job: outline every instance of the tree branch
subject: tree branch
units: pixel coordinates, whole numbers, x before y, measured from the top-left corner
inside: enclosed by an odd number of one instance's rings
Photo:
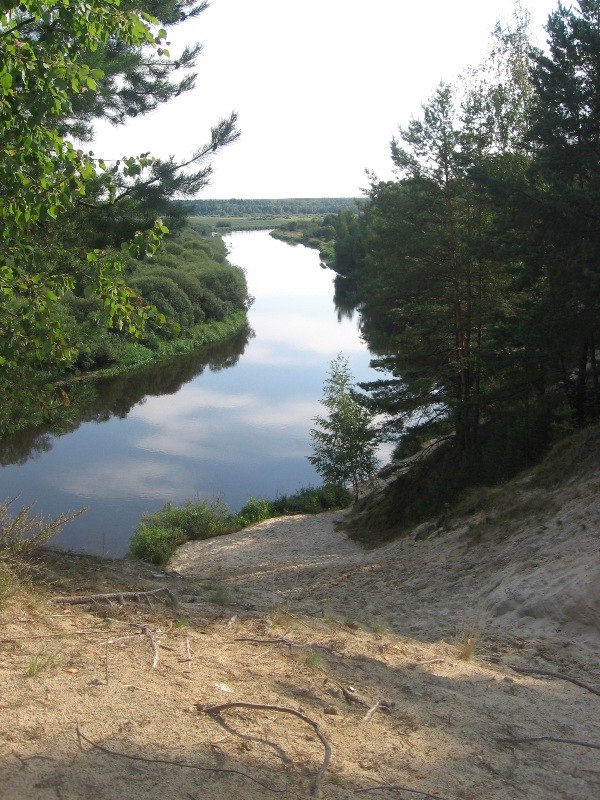
[[[276,789],[249,775],[241,771],[229,768],[203,767],[196,765],[163,759],[155,759],[137,755],[128,754],[116,751],[94,742],[85,736],[78,725],[77,730],[78,743],[81,749],[81,739],[92,747],[108,755],[115,756],[145,763],[173,766],[207,772],[211,772],[231,774],[241,776],[257,784],[270,792],[279,793],[285,792],[287,790]]]
[[[197,704],[198,710],[204,713],[215,714],[219,714],[223,711],[235,708],[246,708],[260,710],[272,711],[294,715],[312,727],[322,743],[325,750],[325,754],[323,762],[314,780],[311,792],[313,797],[319,797],[321,781],[328,767],[331,756],[331,748],[319,725],[314,721],[300,712],[292,708],[274,705],[262,704],[257,704],[239,701],[206,707]]]
[[[596,695],[600,696],[600,690],[597,689],[579,680],[558,672],[550,671],[542,669],[522,667],[514,665],[507,665],[509,668],[518,673],[533,675],[538,675],[552,677],[572,683]]]

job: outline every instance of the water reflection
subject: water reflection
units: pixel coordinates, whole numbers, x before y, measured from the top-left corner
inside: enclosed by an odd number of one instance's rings
[[[37,430],[21,434],[0,446],[0,498],[18,495],[24,504],[36,500],[36,510],[50,517],[89,505],[89,512],[67,527],[57,542],[58,546],[118,557],[126,552],[130,535],[144,513],[151,513],[168,501],[178,504],[188,500],[221,498],[235,511],[251,497],[272,497],[321,482],[308,459],[312,418],[321,411],[319,403],[331,360],[342,351],[357,382],[373,379],[369,354],[354,321],[336,319],[332,271],[321,269],[317,252],[302,247],[292,248],[262,232],[227,235],[231,262],[245,268],[250,293],[257,298],[249,313],[250,328],[231,341],[128,375],[96,382],[96,394],[80,418],[65,425],[61,431]]]
[[[21,431],[8,439],[0,442],[0,462],[2,466],[13,464],[24,464],[29,458],[36,458],[52,449],[55,438],[76,431],[83,422],[104,423],[112,417],[126,418],[133,408],[149,396],[175,394],[188,382],[201,375],[207,367],[213,372],[235,366],[243,354],[249,339],[255,334],[247,325],[243,330],[227,341],[204,347],[193,353],[182,355],[163,363],[142,368],[131,374],[99,379],[90,383],[91,391],[86,406],[69,413],[70,419],[63,420],[60,427],[44,426]]]

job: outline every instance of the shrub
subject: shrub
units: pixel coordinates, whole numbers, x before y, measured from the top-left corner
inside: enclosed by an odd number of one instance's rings
[[[83,509],[77,512],[63,514],[54,519],[46,519],[40,514],[32,514],[33,503],[25,506],[13,516],[9,511],[17,498],[5,500],[0,506],[0,561],[18,560],[42,548],[49,540],[60,532],[66,523],[78,517],[88,509]]]
[[[316,488],[309,487],[301,489],[293,495],[284,495],[279,497],[271,503],[273,516],[287,514],[306,514],[319,513],[329,510],[335,510],[348,507],[352,501],[352,496],[350,492],[345,486],[331,484]]]
[[[59,533],[66,523],[81,515],[86,509],[73,513],[61,515],[54,519],[48,519],[39,514],[31,514],[32,504],[27,505],[15,514],[11,514],[11,506],[15,503],[16,498],[4,501],[0,506],[0,607],[11,596],[18,592],[23,578],[28,577],[29,567],[25,559],[43,547],[51,538]]]
[[[178,545],[184,543],[185,538],[179,530],[141,522],[136,528],[130,543],[129,553],[131,557],[157,565],[165,565],[175,552]]]
[[[165,504],[161,510],[152,514],[142,514],[141,522],[136,528],[130,543],[129,556],[160,565],[165,564],[174,553],[177,547],[187,541],[205,539],[239,530],[235,517],[224,504],[216,500],[208,506],[205,502],[195,503],[190,501],[181,507],[174,507],[169,503]]]
[[[269,500],[258,499],[251,497],[238,513],[237,517],[238,521],[243,528],[274,516],[272,505]]]

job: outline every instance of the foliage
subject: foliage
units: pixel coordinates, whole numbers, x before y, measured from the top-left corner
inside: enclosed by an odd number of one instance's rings
[[[346,358],[340,354],[332,361],[329,376],[324,385],[324,393],[321,403],[329,412],[328,418],[318,414],[313,420],[318,427],[311,430],[311,436],[313,455],[307,458],[328,484],[351,484],[356,500],[360,484],[373,476],[378,467],[376,433],[372,425],[372,414],[355,399],[351,392],[353,381]]]
[[[246,504],[242,507],[238,513],[237,518],[242,528],[260,522],[273,516],[272,505],[268,500],[255,498],[251,497]]]
[[[259,215],[277,216],[294,215],[313,215],[334,214],[347,208],[355,209],[359,201],[355,198],[289,198],[287,199],[231,199],[225,200],[205,199],[185,201],[185,206],[189,213],[197,216],[222,217],[235,217]]]
[[[146,154],[109,165],[74,145],[68,136],[71,131],[83,137],[86,126],[110,107],[121,122],[128,113],[141,113],[190,85],[189,80],[171,85],[165,31],[145,5],[159,9],[160,15],[180,19],[197,14],[206,4],[147,2],[121,4],[116,0],[87,4],[64,0],[52,5],[39,0],[26,0],[3,5],[0,17],[0,100],[3,129],[0,153],[0,218],[2,222],[0,269],[0,393],[2,401],[1,427],[11,429],[12,397],[19,393],[19,406],[46,407],[66,402],[65,392],[45,387],[38,379],[38,369],[70,364],[77,349],[62,330],[60,315],[55,314],[56,302],[68,292],[100,298],[102,309],[101,324],[134,334],[154,313],[125,282],[121,274],[121,246],[134,256],[153,253],[168,229],[160,218],[173,194],[193,194],[206,183],[210,174],[209,156],[220,147],[236,139],[235,114],[214,127],[209,143],[197,150],[184,164],[157,161]],[[194,54],[190,51],[184,61],[191,67]],[[142,73],[153,86],[140,84]]]
[[[352,503],[352,495],[345,485],[338,484],[326,484],[316,488],[310,487],[301,489],[291,495],[285,495],[279,496],[271,503],[272,515],[307,514],[313,514],[331,510],[345,509]]]
[[[293,495],[280,497],[273,501],[251,497],[237,514],[231,512],[227,506],[219,501],[194,503],[189,501],[182,507],[173,507],[169,502],[157,513],[143,515],[141,523],[137,526],[130,543],[129,556],[163,566],[172,557],[178,546],[187,541],[205,539],[235,532],[268,518],[291,514],[318,513],[331,509],[346,508],[350,501],[350,494],[344,486],[324,486],[318,489],[309,488],[300,490]]]
[[[171,503],[166,503],[161,510],[152,514],[144,514],[131,539],[129,552],[130,556],[156,564],[165,564],[174,553],[177,547],[187,541],[205,539],[231,532],[238,529],[229,510],[219,500],[209,504],[205,502],[195,503],[189,501],[182,507],[173,507]]]
[[[148,321],[144,331],[131,334],[126,330],[108,329],[101,323],[105,318],[102,302],[96,297],[81,297],[70,291],[56,303],[53,313],[63,333],[75,347],[75,357],[59,371],[55,368],[46,372],[46,382],[60,379],[71,408],[77,401],[76,393],[70,382],[74,373],[103,371],[114,374],[151,361],[190,351],[220,339],[230,337],[244,327],[246,309],[250,305],[244,271],[227,263],[224,243],[217,237],[203,238],[194,228],[184,229],[166,239],[153,259],[127,259],[124,264],[124,275],[144,304],[152,303],[167,317],[167,324],[162,324],[155,318]],[[15,396],[10,416],[13,427],[31,424],[33,417],[29,407],[21,413],[19,397]],[[52,417],[64,417],[66,410],[62,408]]]

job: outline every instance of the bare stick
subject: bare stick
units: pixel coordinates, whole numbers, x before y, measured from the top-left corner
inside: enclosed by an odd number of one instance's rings
[[[402,791],[410,793],[434,800],[447,800],[447,799],[438,794],[432,794],[430,793],[412,789],[404,786],[396,785],[384,785],[382,786],[358,788],[353,791],[358,792],[363,792],[387,790],[388,791]]]
[[[312,727],[323,745],[325,752],[324,760],[314,780],[311,792],[313,797],[319,797],[321,781],[328,767],[331,757],[331,748],[319,725],[313,720],[302,713],[292,708],[274,705],[248,703],[239,701],[222,704],[203,708],[202,706],[197,704],[198,710],[204,713],[215,714],[219,714],[223,711],[234,708],[246,708],[260,710],[272,711],[294,715]]]
[[[138,602],[144,599],[148,600],[149,598],[160,599],[156,597],[160,593],[165,593],[172,602],[176,602],[176,598],[168,587],[163,587],[153,590],[134,592],[122,592],[98,594],[82,596],[62,597],[51,598],[49,602],[55,604],[64,604],[68,605],[83,604],[101,602],[110,602],[114,600],[122,602],[126,600],[130,600]]]
[[[124,636],[109,640],[105,643],[108,645],[116,644],[135,639],[139,639],[143,634],[131,634],[133,635]]]
[[[537,737],[514,738],[512,737],[498,738],[495,740],[499,742],[504,742],[512,744],[524,744],[545,741],[567,744],[600,750],[600,744],[591,743],[578,740],[562,738],[550,736],[541,736]]]
[[[120,643],[141,638],[142,636],[146,636],[149,640],[153,651],[153,657],[152,668],[157,668],[159,657],[159,648],[153,635],[147,626],[140,625],[141,632],[138,634],[134,634],[113,639],[106,642],[106,646],[113,644]]]
[[[95,628],[90,630],[80,631],[65,631],[58,633],[48,633],[13,637],[0,639],[0,643],[9,643],[25,639],[29,640],[34,639],[59,638],[68,639],[75,636],[91,636],[103,631],[103,628]],[[58,615],[51,615],[64,618],[63,614]]]
[[[152,668],[156,668],[158,666],[159,656],[159,649],[153,635],[147,626],[142,627],[143,634],[147,636],[150,641],[153,653],[153,657]]]
[[[365,715],[362,719],[362,723],[368,723],[376,711],[380,709],[385,711],[390,712],[391,708],[390,702],[383,699],[379,699],[373,707],[369,709]]]
[[[529,668],[512,665],[507,665],[509,668],[518,673],[533,675],[538,675],[552,677],[572,683],[596,695],[600,696],[600,690],[593,687],[567,675],[561,673],[535,668]]]
[[[440,663],[444,663],[446,659],[436,658],[434,659],[426,660],[418,662],[413,662],[406,665],[406,669],[415,669],[420,666]]]
[[[315,649],[319,649],[332,654],[332,649],[324,645],[300,643],[296,643],[288,639],[285,634],[272,639],[260,639],[248,637],[236,637],[233,641],[248,642],[259,644],[271,645],[282,644],[286,645],[291,650],[292,648]]]
[[[146,763],[168,765],[200,771],[232,774],[241,776],[257,784],[271,792],[276,793],[284,793],[287,789],[276,789],[249,775],[241,771],[229,768],[203,767],[196,765],[162,759],[155,759],[137,755],[133,755],[113,750],[104,746],[94,742],[85,736],[78,725],[77,730],[78,743],[81,750],[81,739],[92,747],[108,755]]]

